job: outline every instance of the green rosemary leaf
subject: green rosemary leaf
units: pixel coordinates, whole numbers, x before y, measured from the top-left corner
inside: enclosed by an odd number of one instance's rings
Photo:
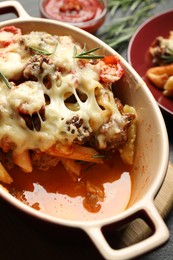
[[[164,61],[162,62],[166,64],[167,63],[172,63],[173,61],[173,55],[168,55],[164,54],[166,55],[161,55],[161,59]]]
[[[163,64],[168,64],[173,62],[173,49],[169,48],[166,48],[164,52],[160,57],[161,60]]]
[[[77,53],[77,49],[76,46],[74,46],[73,51],[73,58],[76,57]]]
[[[27,47],[35,52],[35,53],[47,55],[51,55],[53,53],[45,50],[39,49],[38,49],[34,47],[30,46]]]
[[[0,77],[2,80],[6,85],[10,90],[11,88],[11,86],[8,80],[2,72],[0,72]]]
[[[104,58],[104,55],[98,55],[94,54],[95,51],[101,48],[99,47],[98,47],[88,50],[86,50],[86,45],[84,45],[84,47],[81,53],[77,53],[77,49],[75,45],[74,47],[74,51],[73,58],[84,59],[100,59]]]
[[[115,40],[110,41],[109,44],[111,47],[118,46],[127,40],[129,40],[133,33],[131,31],[130,33],[125,35],[121,35],[120,37]]]
[[[141,4],[141,0],[137,0],[139,1],[133,1],[132,5],[131,5],[130,9],[132,12],[136,10],[139,6]]]
[[[101,59],[105,57],[102,55],[90,55],[86,56],[88,55],[84,56],[86,55],[78,56],[78,55],[75,57],[73,58],[86,59]]]
[[[96,154],[91,157],[95,158],[105,158],[105,155],[97,154]]]
[[[59,44],[56,44],[52,52],[48,51],[44,49],[40,49],[30,46],[27,47],[32,50],[36,53],[41,54],[48,56],[54,54],[57,48],[57,45]]]
[[[78,55],[80,56],[86,55],[92,53],[97,50],[101,48],[100,47],[96,47],[96,48],[91,49],[87,51],[81,51],[83,52]]]
[[[110,158],[110,156],[106,154],[96,154],[91,157],[95,158],[99,158],[106,159]]]

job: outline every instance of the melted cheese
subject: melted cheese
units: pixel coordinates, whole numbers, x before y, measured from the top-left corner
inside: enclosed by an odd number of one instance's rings
[[[172,50],[173,48],[173,31],[170,31],[170,34],[168,38],[161,37],[163,36],[158,37],[160,41],[160,47],[164,49],[166,48]]]
[[[23,72],[30,63],[30,73],[34,73],[34,80],[30,79],[25,79],[23,83],[12,85],[12,89],[8,89],[4,82],[0,81],[0,119],[1,123],[0,132],[0,140],[5,138],[14,144],[14,150],[21,152],[30,149],[38,149],[43,152],[57,142],[63,145],[71,145],[76,139],[82,142],[82,138],[87,138],[91,133],[95,133],[101,127],[109,121],[114,122],[114,128],[109,130],[109,135],[119,133],[124,126],[126,117],[121,115],[115,103],[113,93],[99,82],[100,78],[100,68],[97,64],[93,64],[85,62],[85,65],[81,64],[78,59],[73,58],[74,45],[78,51],[82,51],[81,47],[68,36],[52,36],[46,33],[40,33],[34,32],[30,34],[21,36],[18,42],[20,47],[14,53],[8,49],[8,53],[3,57],[1,51],[0,64],[0,70],[9,80],[16,80]],[[28,46],[43,50],[46,50],[52,53],[48,58],[49,62],[43,61],[37,68],[39,72],[34,67],[36,63],[31,64],[33,52],[28,57]],[[41,130],[37,131],[29,129],[20,113],[27,114],[31,116],[37,113],[38,117],[41,122]],[[105,145],[105,135],[101,133],[98,137],[98,142],[102,149]],[[70,96],[73,96],[77,102],[69,104],[65,99]],[[71,122],[77,118],[83,122],[77,127]],[[52,87],[48,88],[45,83],[45,78],[47,76]],[[40,115],[40,110],[45,108],[45,121]],[[45,95],[50,98],[50,102],[46,103]],[[23,41],[26,46],[26,48],[23,47]],[[1,34],[0,38],[4,38]]]
[[[24,113],[29,113],[27,114],[32,115],[35,111],[39,111],[41,108],[41,107],[45,105],[45,102],[44,95],[41,84],[37,83],[39,82],[32,82],[30,81],[23,83],[18,87],[12,89],[7,97],[7,100],[10,105],[12,109],[17,110],[19,109],[24,111]]]
[[[13,33],[8,31],[9,32],[5,31],[1,31],[0,36],[0,42],[4,41],[8,41],[11,40],[11,39],[13,35]]]
[[[10,52],[6,52],[2,54],[1,53],[0,60],[0,71],[9,79],[19,79],[22,73],[25,64],[22,62],[21,57],[18,53]]]

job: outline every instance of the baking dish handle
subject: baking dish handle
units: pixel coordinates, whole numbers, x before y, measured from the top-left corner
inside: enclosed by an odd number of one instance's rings
[[[15,12],[16,11],[19,18],[24,18],[22,19],[27,18],[25,19],[30,18],[30,15],[29,15],[18,1],[2,1],[4,2],[0,2],[0,11],[2,8],[2,10],[4,9],[5,10],[4,13],[8,13],[8,10],[10,10],[10,8],[14,8]]]
[[[109,244],[105,238],[101,230],[102,227],[98,226],[92,226],[85,228],[84,229],[84,230],[88,235],[94,243],[97,248],[103,256],[106,259],[110,259],[108,260],[115,259],[113,260],[119,259],[117,260],[126,259],[130,259],[145,253],[159,246],[165,242],[169,239],[169,233],[168,229],[153,203],[149,204],[151,205],[146,205],[144,209],[143,207],[142,209],[145,213],[151,225],[153,230],[153,234],[149,237],[144,240],[132,245],[122,249],[113,249]]]

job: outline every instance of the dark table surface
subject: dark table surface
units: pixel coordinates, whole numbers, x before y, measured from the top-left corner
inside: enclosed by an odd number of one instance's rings
[[[53,225],[49,225],[33,219],[21,212],[20,212],[9,205],[0,198],[0,260],[41,259],[103,259],[89,239],[82,233],[75,230],[62,230]],[[160,247],[145,255],[138,258],[139,259],[159,259],[165,259],[169,260],[173,259],[173,210],[171,210],[165,221],[170,231],[170,237],[169,241]],[[40,17],[39,6],[39,0],[21,0],[19,1],[30,16],[36,17]],[[164,118],[168,132],[170,148],[170,161],[173,162],[173,117],[163,113]],[[154,12],[157,13],[173,8],[173,0],[164,0],[159,4],[158,4]],[[4,15],[0,14],[0,21],[3,21],[17,17],[12,13]]]

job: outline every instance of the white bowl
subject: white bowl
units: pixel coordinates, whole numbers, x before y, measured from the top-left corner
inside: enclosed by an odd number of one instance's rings
[[[154,248],[165,242],[169,237],[169,233],[165,224],[154,205],[154,199],[160,188],[164,180],[166,174],[168,162],[168,139],[164,121],[158,106],[155,100],[144,82],[128,63],[118,54],[111,48],[94,36],[78,28],[57,21],[30,17],[23,8],[17,1],[6,1],[0,3],[0,9],[9,7],[13,7],[18,14],[18,18],[0,23],[0,27],[11,25],[21,28],[24,33],[36,30],[42,31],[46,31],[52,34],[65,35],[70,35],[80,42],[86,42],[88,48],[93,48],[98,45],[102,46],[105,53],[109,55],[118,55],[125,71],[124,76],[117,94],[120,99],[124,102],[134,106],[137,112],[138,116],[136,151],[135,160],[133,168],[134,175],[133,177],[132,194],[130,202],[127,209],[121,213],[101,220],[93,221],[76,221],[61,219],[43,213],[25,205],[9,194],[0,188],[0,193],[1,197],[17,208],[30,215],[36,218],[56,224],[75,228],[79,228],[86,232],[103,256],[108,259],[128,259],[137,256]],[[129,247],[123,249],[117,250],[112,249],[106,240],[102,232],[102,228],[112,223],[119,225],[126,223],[142,214],[153,230],[153,234],[149,238]]]

